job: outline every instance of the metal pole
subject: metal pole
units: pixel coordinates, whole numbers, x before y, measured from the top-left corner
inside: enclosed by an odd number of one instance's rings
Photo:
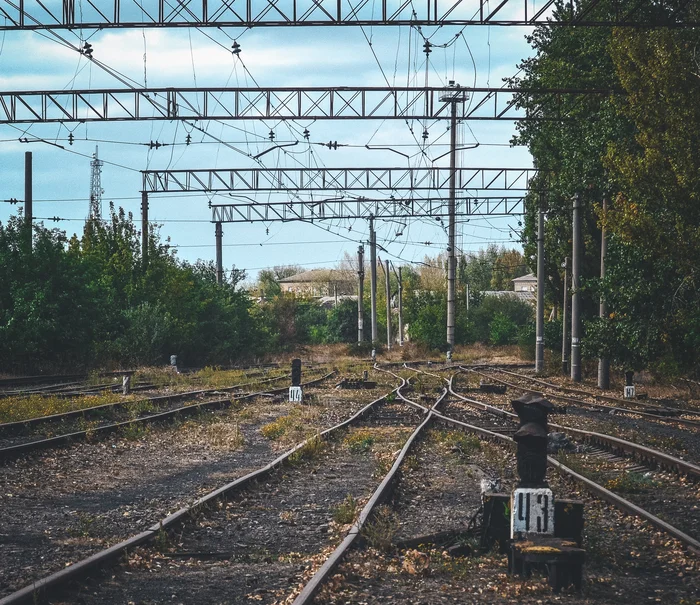
[[[400,266],[398,269],[398,318],[399,340],[399,346],[403,346],[403,316],[402,293],[403,289],[402,282],[402,269]]]
[[[141,235],[142,243],[142,260],[144,268],[148,265],[148,236],[149,232],[148,225],[148,209],[149,211],[148,193],[143,190],[142,195],[141,212],[142,210],[142,231]]]
[[[535,369],[536,373],[542,373],[544,369],[544,294],[545,283],[544,276],[545,271],[544,266],[544,194],[540,195],[540,206],[538,212],[537,255],[537,289],[536,312],[536,339],[535,362]]]
[[[371,299],[371,331],[372,343],[375,343],[378,339],[377,316],[377,309],[376,304],[377,294],[376,251],[376,233],[374,230],[374,217],[370,216],[369,222],[370,234],[370,267],[371,289],[370,293]]]
[[[448,238],[447,315],[447,343],[450,351],[454,350],[455,338],[455,294],[456,272],[455,239],[455,209],[456,187],[456,157],[457,135],[457,101],[455,97],[451,102],[450,175],[450,191],[448,211],[449,215],[448,232]]]
[[[562,339],[562,375],[569,375],[569,363],[568,354],[569,350],[568,327],[568,294],[568,276],[570,264],[570,260],[567,255],[564,262],[564,273],[563,296],[562,319],[563,336]]]
[[[219,220],[215,224],[216,252],[216,271],[217,283],[221,286],[223,283],[223,271],[222,248],[222,239],[223,237],[222,224]]]
[[[470,302],[469,300],[470,290],[468,282],[466,285],[466,307],[467,313],[469,310],[469,306]]]
[[[610,384],[609,375],[610,364],[608,359],[600,358],[598,365],[598,387],[601,389],[609,389]],[[601,236],[601,256],[600,277],[602,281],[605,276],[605,259],[607,252],[607,232],[603,224]],[[601,294],[599,311],[599,315],[602,319],[607,316],[607,305],[603,296]],[[603,198],[603,208],[604,214],[607,210],[607,199]]]
[[[573,203],[572,274],[572,297],[571,320],[571,380],[575,382],[581,382],[580,320],[580,286],[581,264],[581,210],[582,206],[580,194],[576,194]]]
[[[392,342],[391,315],[391,304],[390,300],[391,296],[390,285],[389,262],[388,260],[385,260],[385,268],[384,270],[386,282],[385,293],[386,291],[386,303],[387,325],[387,349],[391,349]]]
[[[32,152],[25,152],[25,187],[24,204],[25,224],[27,228],[27,234],[29,250],[32,250],[33,233],[32,235],[33,223],[33,186],[32,163]]]
[[[358,343],[362,343],[364,339],[363,310],[364,271],[364,248],[362,245],[358,247],[358,310],[357,308],[358,315],[357,319],[358,331]]]

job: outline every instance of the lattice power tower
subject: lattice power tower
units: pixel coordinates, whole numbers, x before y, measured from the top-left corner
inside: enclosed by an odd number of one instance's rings
[[[91,164],[91,187],[90,192],[89,219],[97,220],[101,220],[102,216],[102,195],[104,191],[101,186],[101,174],[103,163],[98,157],[98,148],[97,145]]]

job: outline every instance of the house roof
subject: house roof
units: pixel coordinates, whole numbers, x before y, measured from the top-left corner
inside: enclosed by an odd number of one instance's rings
[[[350,272],[332,269],[314,269],[296,274],[279,280],[279,283],[305,283],[328,282],[336,281],[337,282],[344,282],[351,281],[352,277],[348,276]]]
[[[527,302],[531,302],[535,301],[535,293],[528,291],[507,291],[482,291],[483,296],[489,296],[500,297],[513,296],[523,301]]]
[[[537,278],[533,273],[529,273],[529,274],[519,277],[513,279],[512,282],[536,282]]]

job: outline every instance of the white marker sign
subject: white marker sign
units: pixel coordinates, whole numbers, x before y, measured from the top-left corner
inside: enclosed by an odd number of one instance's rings
[[[625,386],[624,389],[624,398],[629,399],[631,399],[635,397],[635,386]]]
[[[520,488],[513,491],[511,503],[511,538],[516,538],[518,534],[554,535],[554,501],[552,491],[548,489],[532,489]]]
[[[303,400],[303,392],[301,386],[291,386],[289,389],[289,402],[301,403]]]

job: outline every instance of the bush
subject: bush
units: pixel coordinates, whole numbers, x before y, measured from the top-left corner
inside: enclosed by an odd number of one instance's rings
[[[489,326],[490,333],[489,340],[490,343],[496,345],[502,345],[513,344],[516,340],[518,332],[518,327],[513,320],[504,314],[499,312],[494,317]]]

